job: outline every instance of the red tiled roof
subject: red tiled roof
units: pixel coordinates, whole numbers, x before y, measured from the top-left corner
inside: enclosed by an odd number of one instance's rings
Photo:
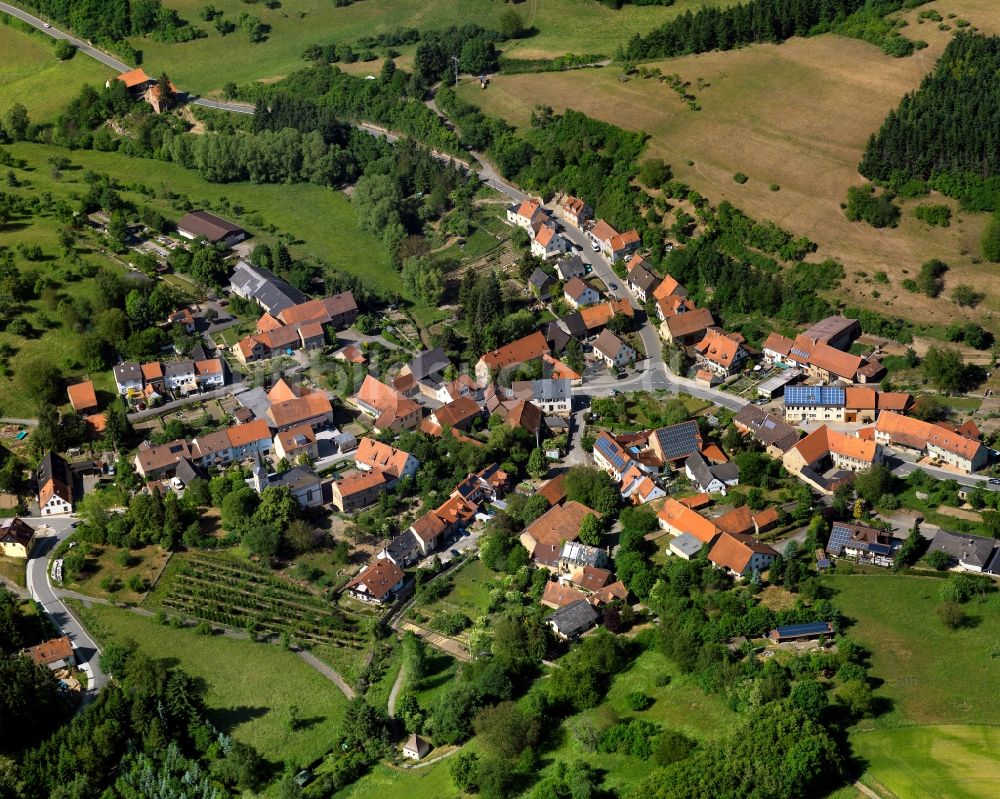
[[[668,318],[665,323],[672,337],[681,337],[693,334],[709,327],[716,322],[708,308],[698,308]]]
[[[556,582],[550,581],[546,583],[541,602],[556,607],[563,607],[577,601],[586,599],[587,595],[583,592],[575,588],[568,586],[564,586]]]
[[[70,403],[75,411],[80,412],[97,408],[98,404],[93,382],[88,380],[76,384],[70,385],[67,390]]]
[[[734,535],[723,533],[711,550],[708,557],[713,564],[729,569],[738,574],[743,575],[754,553],[776,555],[775,551],[766,545],[758,543],[748,536]]]
[[[364,585],[367,593],[377,600],[385,597],[397,583],[404,578],[404,574],[400,568],[390,560],[381,558],[376,560],[365,569],[356,577],[345,585],[345,589],[351,589]]]
[[[539,358],[550,349],[546,340],[541,331],[536,331],[531,334],[483,355],[481,360],[488,368],[496,370],[518,365]]]

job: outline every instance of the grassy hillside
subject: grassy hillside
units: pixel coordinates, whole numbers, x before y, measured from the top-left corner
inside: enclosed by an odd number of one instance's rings
[[[929,22],[918,26],[916,9],[903,15],[909,22],[903,34],[928,41],[929,47],[908,58],[892,59],[870,44],[832,35],[667,60],[645,66],[681,76],[702,109],[692,112],[667,84],[633,76],[623,83],[618,67],[551,74],[496,76],[485,92],[470,82],[459,90],[465,99],[482,105],[486,111],[524,126],[536,104],[578,109],[594,117],[650,134],[648,154],[661,156],[671,164],[677,177],[716,202],[727,199],[759,219],[771,219],[796,234],[805,234],[820,244],[816,258],[835,257],[843,262],[848,275],[839,293],[848,302],[926,322],[947,323],[959,315],[1000,330],[1000,273],[976,262],[985,216],[958,212],[954,202],[933,196],[906,203],[899,228],[879,230],[847,220],[840,207],[850,186],[864,182],[856,169],[868,139],[903,95],[918,86],[953,34]],[[936,300],[908,293],[899,284],[933,256],[949,263],[945,292]],[[1000,25],[1000,11],[980,0],[952,0],[932,4],[943,16],[952,11],[989,31]],[[949,228],[933,228],[912,217],[914,205],[940,201],[956,209]],[[959,310],[947,297],[953,285],[971,284],[988,294],[986,302],[975,310]],[[890,283],[876,286],[870,278],[877,271],[885,271]],[[743,186],[732,179],[737,171],[750,178]]]
[[[488,27],[510,6],[490,0],[451,0],[442,3],[431,0],[365,0],[340,8],[330,0],[285,0],[278,9],[267,9],[262,3],[249,6],[241,0],[220,0],[212,4],[233,23],[243,11],[254,15],[271,28],[266,41],[254,45],[241,30],[221,37],[212,23],[205,23],[197,16],[205,4],[202,0],[169,0],[164,4],[176,9],[180,16],[206,32],[208,37],[184,44],[158,43],[149,39],[132,38],[132,44],[144,52],[144,63],[157,70],[167,69],[176,83],[190,90],[205,93],[220,89],[228,80],[238,83],[283,76],[302,66],[301,53],[311,43],[352,42],[363,36],[386,32],[402,26],[431,29],[472,22]],[[525,57],[553,57],[568,52],[613,54],[616,45],[634,33],[647,31],[671,16],[706,5],[730,5],[736,0],[678,0],[671,8],[627,6],[617,12],[593,0],[530,0],[514,7],[538,33],[512,45],[511,53]]]
[[[1000,688],[996,632],[1000,627],[1000,594],[995,593],[982,603],[971,603],[967,609],[974,622],[964,630],[948,631],[936,615],[940,579],[887,575],[830,577],[823,582],[834,591],[833,600],[853,623],[848,633],[871,651],[871,675],[882,682],[876,693],[890,702],[887,713],[861,725],[849,736],[854,753],[866,766],[865,782],[886,788],[898,797],[989,797],[1000,791],[1000,778],[993,767],[1000,731],[997,722],[991,706]]]
[[[138,642],[142,651],[150,657],[169,660],[203,683],[210,718],[221,729],[255,748],[266,758],[276,763],[288,760],[300,765],[308,764],[328,750],[346,706],[346,699],[336,687],[294,654],[274,646],[215,636],[199,636],[189,629],[180,630],[158,625],[154,620],[115,607],[95,606],[83,614],[88,626],[102,641],[132,639]],[[287,723],[289,705],[299,706],[304,721],[302,729],[291,731]]]
[[[84,83],[100,84],[113,74],[112,70],[93,60],[79,55],[61,63],[56,59],[51,42],[40,35],[29,34],[7,24],[0,24],[0,116],[14,103],[19,102],[26,106],[33,121],[51,120]]]

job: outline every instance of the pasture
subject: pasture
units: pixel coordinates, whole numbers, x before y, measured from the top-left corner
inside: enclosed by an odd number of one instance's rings
[[[871,651],[871,676],[880,681],[875,693],[891,703],[886,713],[859,726],[859,731],[890,728],[913,724],[979,724],[996,722],[990,703],[1000,690],[1000,669],[996,668],[1000,650],[995,633],[1000,627],[1000,593],[995,592],[982,602],[973,601],[964,606],[972,622],[961,630],[949,631],[937,616],[941,579],[885,574],[823,577],[823,584],[833,591],[832,601],[851,622],[848,634]]]
[[[86,83],[101,84],[114,73],[107,67],[89,58],[77,54],[72,58],[61,62],[55,58],[52,40],[39,34],[29,34],[9,24],[0,24],[0,116],[17,101],[28,109],[32,121],[47,121],[55,117],[62,108]]]
[[[860,781],[882,794],[913,799],[986,799],[1000,794],[1000,783],[995,766],[997,749],[1000,744],[1000,728],[987,726],[934,725],[925,727],[912,727],[855,734],[849,737],[854,753],[868,765]]]
[[[288,760],[302,767],[329,751],[347,702],[337,687],[292,653],[275,646],[219,636],[199,636],[190,629],[176,629],[159,625],[153,619],[111,606],[94,606],[81,612],[86,625],[102,641],[132,639],[138,642],[141,651],[154,658],[168,660],[202,683],[210,718],[217,727],[243,742],[253,746],[267,759],[276,764]],[[302,728],[292,731],[288,723],[288,707],[294,704],[302,710]]]
[[[558,111],[571,108],[650,136],[647,153],[671,163],[675,176],[716,202],[728,200],[758,219],[770,219],[794,233],[807,235],[820,244],[815,258],[835,257],[843,262],[847,277],[837,294],[843,301],[925,322],[944,323],[963,316],[997,328],[991,312],[1000,310],[1000,274],[974,262],[986,216],[958,212],[954,203],[936,196],[905,202],[899,228],[878,230],[846,219],[840,206],[849,187],[864,182],[856,169],[868,139],[906,92],[916,88],[942,51],[952,33],[931,24],[915,25],[915,10],[903,34],[928,41],[929,46],[908,58],[892,59],[870,44],[832,34],[769,45],[676,58],[643,65],[682,77],[702,109],[694,112],[666,84],[632,75],[623,83],[621,70],[615,66],[558,73],[494,77],[486,92],[470,81],[459,89],[463,98],[524,127],[535,105],[547,105]],[[899,284],[933,256],[950,265],[943,296],[935,300],[906,292]],[[913,218],[913,206],[930,201],[948,203],[954,211],[950,228],[933,228]],[[1000,14],[973,0],[954,0],[934,5],[943,14],[951,9],[977,23],[980,15],[1000,26]],[[974,310],[960,310],[946,297],[954,284],[971,283],[988,294],[985,304]],[[874,285],[869,278],[875,271],[886,271],[889,285]],[[742,186],[732,179],[737,171],[750,178]]]
[[[216,92],[227,82],[243,83],[256,80],[276,80],[305,65],[301,55],[309,44],[351,43],[362,37],[409,26],[429,31],[469,21],[490,28],[508,6],[488,0],[450,0],[444,3],[427,0],[366,0],[339,8],[330,0],[287,0],[274,10],[257,3],[250,8],[241,0],[220,0],[212,4],[234,23],[241,12],[251,13],[271,28],[264,42],[252,43],[240,29],[222,37],[212,24],[201,20],[198,13],[206,4],[200,0],[171,0],[170,5],[183,18],[207,33],[208,37],[181,44],[155,42],[147,38],[131,38],[132,44],[143,52],[146,69],[166,70],[180,87],[205,94]],[[503,45],[512,56],[530,58],[559,56],[568,52],[612,55],[616,46],[637,32],[645,32],[672,16],[706,5],[729,5],[736,0],[678,0],[671,8],[626,6],[617,12],[593,0],[530,0],[515,7],[527,26],[536,29],[537,34]],[[366,66],[357,61],[347,69],[378,73],[379,63]],[[412,47],[399,49],[410,54]]]

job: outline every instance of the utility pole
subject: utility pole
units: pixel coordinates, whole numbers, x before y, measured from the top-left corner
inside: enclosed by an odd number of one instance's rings
[[[454,63],[454,75],[455,73],[454,83],[457,87],[458,82],[459,68],[460,61],[458,57],[452,55],[451,59]]]

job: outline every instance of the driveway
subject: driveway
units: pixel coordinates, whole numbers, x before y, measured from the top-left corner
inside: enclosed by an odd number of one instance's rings
[[[63,602],[58,591],[50,584],[48,570],[49,556],[58,544],[72,533],[72,525],[76,520],[68,516],[23,519],[38,531],[39,535],[27,565],[27,585],[32,598],[41,604],[56,626],[65,634],[69,636],[74,647],[80,668],[87,676],[88,688],[84,696],[84,701],[90,701],[107,683],[107,677],[102,671],[99,664],[100,650],[83,626]]]

